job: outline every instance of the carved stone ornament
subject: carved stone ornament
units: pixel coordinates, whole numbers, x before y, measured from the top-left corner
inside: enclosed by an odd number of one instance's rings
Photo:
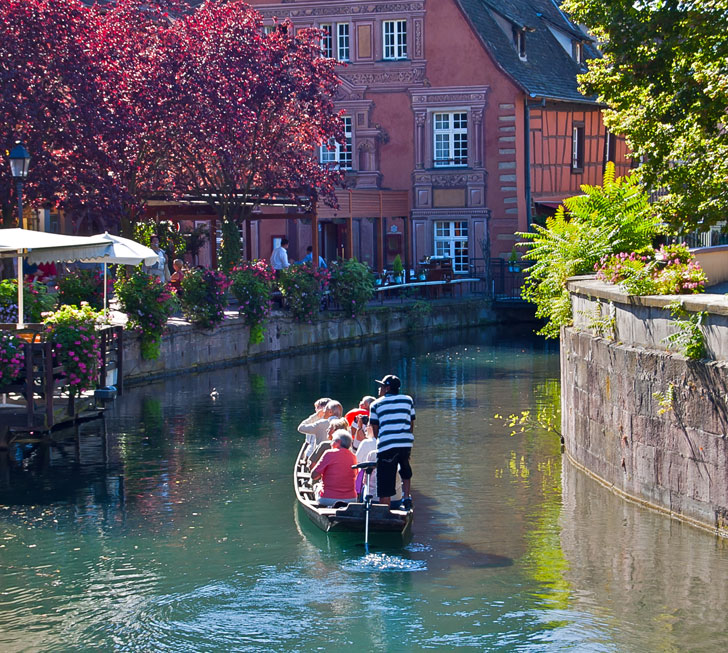
[[[486,101],[486,93],[418,93],[413,95],[412,102],[418,105],[449,104],[483,105]]]
[[[408,12],[425,12],[424,1],[372,3],[365,1],[350,5],[338,3],[334,6],[291,7],[261,8],[256,9],[264,19],[280,18],[284,16],[294,18],[341,16],[361,16],[392,13],[404,14]]]
[[[430,185],[434,187],[448,188],[453,187],[461,187],[470,184],[485,184],[485,172],[456,172],[444,173],[418,172],[414,174],[414,181],[415,185]]]
[[[398,86],[421,85],[425,77],[425,70],[424,66],[420,66],[394,70],[390,69],[358,71],[355,69],[349,69],[338,72],[339,77],[349,82],[354,86]]]

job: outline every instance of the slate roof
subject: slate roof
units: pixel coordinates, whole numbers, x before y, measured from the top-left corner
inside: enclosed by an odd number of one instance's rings
[[[499,65],[526,93],[533,97],[583,102],[595,102],[595,98],[587,98],[578,91],[577,75],[584,70],[562,46],[550,30],[549,25],[584,43],[585,58],[593,58],[599,55],[590,37],[561,11],[558,0],[455,0],[471,23],[476,32]],[[512,35],[506,33],[496,20],[496,13],[517,28],[526,30],[525,35],[526,61],[522,60],[514,47]]]

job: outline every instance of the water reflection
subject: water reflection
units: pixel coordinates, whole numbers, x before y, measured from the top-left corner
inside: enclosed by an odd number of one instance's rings
[[[0,461],[0,644],[3,650],[239,650],[252,651],[360,648],[376,651],[469,648],[473,650],[709,650],[710,642],[724,644],[721,616],[726,606],[724,588],[708,581],[724,571],[728,556],[709,536],[621,502],[568,467],[563,475],[559,439],[542,431],[515,434],[492,416],[558,403],[558,355],[553,346],[512,330],[480,329],[336,349],[197,374],[132,389],[109,410],[105,426],[85,424],[78,438],[71,433],[46,447],[22,447]],[[290,473],[300,442],[295,430],[317,396],[334,396],[350,407],[387,371],[398,374],[417,403],[415,466],[415,520],[410,539],[375,536],[367,559],[361,535],[327,535],[311,524],[295,505]]]

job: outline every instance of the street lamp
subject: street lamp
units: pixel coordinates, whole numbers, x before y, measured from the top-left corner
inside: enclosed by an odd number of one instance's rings
[[[11,175],[16,181],[17,185],[18,207],[18,227],[22,228],[23,213],[22,200],[22,189],[23,181],[27,176],[30,160],[30,154],[21,142],[17,142],[15,146],[9,153],[9,161],[11,169]],[[23,328],[24,324],[23,288],[22,257],[18,256],[17,260],[18,272],[18,328]]]
[[[15,146],[9,153],[9,159],[12,177],[16,180],[18,200],[18,227],[22,228],[23,224],[22,197],[22,188],[23,180],[27,177],[31,156],[25,147],[21,142],[17,142]]]

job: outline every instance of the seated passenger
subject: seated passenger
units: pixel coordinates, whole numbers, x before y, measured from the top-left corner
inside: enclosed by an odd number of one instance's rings
[[[375,397],[371,396],[364,396],[359,403],[358,408],[353,409],[347,412],[345,416],[349,425],[352,426],[357,416],[362,415],[369,416],[369,407],[372,402],[375,401]]]
[[[330,400],[327,403],[322,417],[313,421],[308,423],[309,418],[301,423],[298,428],[299,432],[313,436],[313,440],[306,452],[309,459],[317,445],[329,439],[329,424],[332,419],[340,418],[343,411],[342,405],[338,401]]]
[[[324,419],[329,420],[325,417],[327,404],[333,400],[324,397],[319,399],[314,402],[314,413],[300,423],[298,431],[306,435],[305,440],[309,445],[305,453],[306,457],[310,457],[316,446],[316,437],[315,432],[308,429],[302,430],[303,427],[308,427]],[[329,428],[327,424],[321,427],[326,426],[326,430]]]
[[[351,437],[345,429],[339,429],[333,435],[332,445],[331,449],[325,452],[316,466],[312,469],[311,474],[313,482],[321,478],[321,483],[315,486],[315,494],[320,505],[325,506],[333,506],[337,501],[352,502],[356,501],[356,491],[355,486],[356,470],[351,467],[357,463],[356,456],[350,451],[351,443]]]
[[[329,422],[329,426],[327,434],[327,439],[317,445],[314,451],[309,457],[309,461],[312,466],[317,463],[325,451],[331,448],[332,440],[334,433],[338,430],[344,430],[348,432],[348,428],[345,418],[334,418]]]

